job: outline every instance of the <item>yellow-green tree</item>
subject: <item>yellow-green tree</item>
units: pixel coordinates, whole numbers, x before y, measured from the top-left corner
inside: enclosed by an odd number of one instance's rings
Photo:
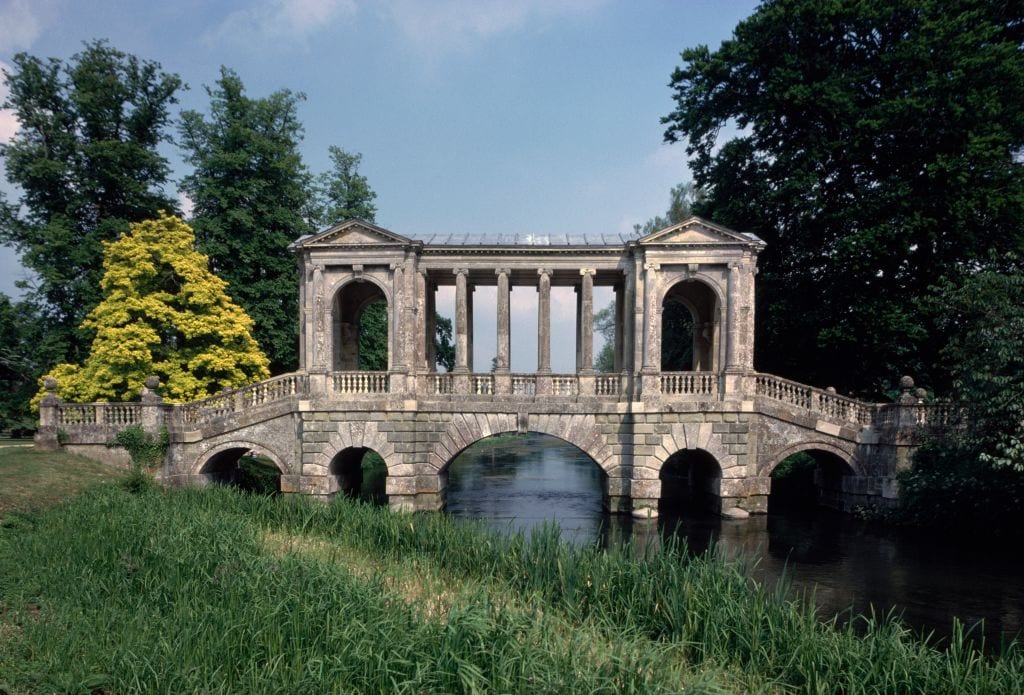
[[[176,216],[165,216],[132,225],[129,232],[113,242],[104,242],[104,274],[101,284],[103,299],[87,316],[82,327],[96,331],[90,352],[83,365],[60,364],[49,374],[58,380],[58,395],[71,402],[136,400],[147,375],[158,375],[163,385],[162,393],[168,401],[185,402],[212,395],[226,387],[236,387],[269,377],[268,360],[252,336],[253,322],[247,314],[227,296],[226,283],[209,270],[207,257],[195,250],[193,230]]]

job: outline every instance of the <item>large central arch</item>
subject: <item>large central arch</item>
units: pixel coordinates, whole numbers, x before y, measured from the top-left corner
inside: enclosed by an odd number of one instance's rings
[[[662,301],[661,350],[661,371],[718,371],[721,359],[719,354],[720,316],[720,303],[718,295],[710,285],[698,279],[685,279],[673,284],[665,294]]]

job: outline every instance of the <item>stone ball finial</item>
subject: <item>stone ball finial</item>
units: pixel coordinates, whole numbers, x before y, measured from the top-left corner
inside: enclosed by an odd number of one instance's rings
[[[899,385],[901,389],[908,390],[914,388],[914,382],[913,378],[908,375],[904,375],[900,380]]]
[[[924,387],[920,387],[915,390],[915,395],[919,403],[922,403],[927,396],[927,391]]]
[[[151,390],[156,390],[160,385],[160,380],[158,376],[152,375],[147,377],[144,383],[147,388]]]
[[[836,389],[834,387],[830,386],[825,389],[826,393],[827,393],[831,395],[836,395],[837,393]]]
[[[51,377],[47,377],[44,381],[44,388],[49,392],[54,392],[57,387],[57,382],[55,378]]]

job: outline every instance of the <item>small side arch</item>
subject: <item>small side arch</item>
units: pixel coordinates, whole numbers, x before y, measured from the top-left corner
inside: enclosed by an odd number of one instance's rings
[[[199,455],[191,468],[190,473],[194,475],[203,475],[205,468],[219,457],[229,453],[233,454],[237,451],[239,456],[249,452],[272,461],[282,475],[288,475],[290,472],[287,466],[283,463],[283,459],[274,451],[260,444],[251,441],[237,440],[213,446]]]
[[[855,456],[852,444],[848,448],[824,441],[809,441],[794,444],[784,448],[768,458],[765,465],[760,468],[759,475],[766,477],[770,475],[781,462],[794,454],[811,451],[821,451],[831,454],[842,461],[849,468],[850,474],[860,476],[862,472],[859,462]]]

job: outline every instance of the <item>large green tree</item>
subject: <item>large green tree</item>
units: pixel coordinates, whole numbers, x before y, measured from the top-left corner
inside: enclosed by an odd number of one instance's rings
[[[263,98],[248,97],[240,77],[232,71],[222,67],[220,78],[208,91],[211,101],[208,115],[186,110],[181,117],[181,140],[194,171],[184,179],[183,185],[194,204],[193,224],[199,249],[210,257],[211,270],[228,282],[228,292],[256,322],[255,336],[271,360],[271,370],[276,373],[293,370],[297,365],[298,326],[297,322],[298,274],[296,262],[287,245],[312,230],[306,218],[310,201],[311,177],[297,150],[303,134],[296,109],[303,96],[284,89]]]
[[[768,0],[714,52],[704,45],[686,50],[671,80],[677,108],[665,118],[667,141],[685,140],[695,183],[708,194],[694,211],[735,228],[756,233],[767,241],[759,276],[757,361],[759,368],[817,384],[868,392],[885,388],[885,381],[908,371],[940,389],[952,380],[939,354],[946,341],[941,329],[942,307],[928,301],[937,278],[962,276],[989,253],[1024,249],[1024,16],[1018,3],[988,0]]]
[[[83,319],[99,301],[103,243],[128,230],[128,224],[156,216],[159,210],[174,211],[177,203],[163,192],[169,176],[169,164],[157,149],[168,139],[169,111],[182,84],[178,76],[162,72],[159,64],[118,51],[102,41],[87,43],[83,50],[66,62],[53,58],[45,60],[23,53],[14,56],[12,69],[4,75],[10,93],[3,107],[13,110],[20,127],[13,139],[0,147],[7,179],[19,192],[19,200],[9,203],[0,195],[0,242],[12,244],[21,255],[21,262],[36,275],[35,296],[61,346],[59,357],[74,360],[80,358],[90,339],[90,332],[78,329]]]
[[[37,379],[48,367],[63,358],[60,352],[62,346],[57,339],[57,335],[49,331],[39,306],[32,300],[13,301],[4,294],[0,293],[0,429],[25,430],[34,429],[36,419],[29,406],[29,402],[37,387]]]
[[[356,218],[371,222],[375,221],[376,209],[374,201],[378,195],[372,190],[366,177],[358,172],[363,155],[356,153],[350,153],[339,147],[333,145],[328,148],[332,166],[330,171],[320,174],[317,178],[315,189],[315,198],[312,217],[319,227],[326,227],[350,219]]]

